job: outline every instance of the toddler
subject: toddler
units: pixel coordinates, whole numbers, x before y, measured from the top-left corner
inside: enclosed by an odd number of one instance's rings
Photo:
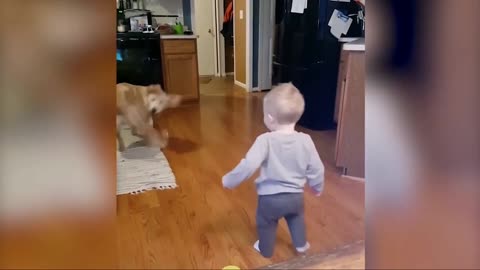
[[[258,136],[253,145],[247,153],[245,158],[230,172],[223,177],[222,181],[225,188],[232,189],[248,178],[260,167],[260,176],[255,180],[258,197],[258,201],[256,217],[258,238],[254,245],[255,249],[265,257],[272,257],[276,236],[276,231],[279,219],[285,218],[289,228],[292,240],[297,252],[302,253],[306,252],[310,246],[306,240],[304,214],[304,200],[303,196],[304,186],[306,181],[318,197],[323,190],[324,176],[324,166],[309,135],[295,131],[295,125],[303,113],[305,104],[303,97],[297,88],[292,83],[284,83],[275,87],[265,96],[263,104],[264,122],[267,128],[271,131]]]

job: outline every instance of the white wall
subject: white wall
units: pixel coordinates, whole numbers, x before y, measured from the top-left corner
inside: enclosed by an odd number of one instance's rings
[[[179,15],[178,22],[179,20],[182,24],[184,23],[183,12],[183,7],[182,0],[144,0],[145,8],[151,10],[152,14],[159,15]],[[176,18],[163,18],[153,17],[157,22],[161,24],[166,23],[174,23]]]

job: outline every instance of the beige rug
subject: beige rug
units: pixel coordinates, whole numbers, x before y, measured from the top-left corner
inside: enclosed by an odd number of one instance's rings
[[[177,187],[175,177],[165,156],[160,149],[147,147],[145,146],[140,138],[133,136],[128,128],[124,128],[120,131],[124,139],[127,149],[121,153],[117,151],[117,195],[126,194],[136,194],[155,189],[158,190],[172,189]]]

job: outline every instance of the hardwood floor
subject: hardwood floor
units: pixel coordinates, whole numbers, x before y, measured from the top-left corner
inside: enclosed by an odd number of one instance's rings
[[[156,124],[168,128],[171,138],[169,147],[164,152],[176,176],[179,188],[165,191],[152,191],[138,195],[123,195],[117,197],[118,250],[119,268],[167,268],[171,269],[188,268],[219,269],[227,265],[236,265],[243,269],[259,267],[288,260],[295,256],[285,222],[279,226],[275,255],[270,259],[264,259],[251,247],[256,239],[255,223],[256,193],[252,181],[246,182],[232,192],[222,188],[221,177],[238,163],[258,135],[267,130],[263,125],[261,94],[246,94],[243,90],[235,88],[231,79],[215,79],[202,86],[200,103],[196,105],[188,105],[167,112],[156,119]],[[326,168],[326,190],[319,199],[306,192],[306,213],[307,235],[312,247],[310,253],[320,253],[364,239],[364,183],[341,178],[333,160],[335,137],[335,131],[316,132],[299,129],[312,135]]]

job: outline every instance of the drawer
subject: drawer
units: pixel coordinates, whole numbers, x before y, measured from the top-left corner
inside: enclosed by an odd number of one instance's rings
[[[196,44],[195,40],[191,39],[193,40],[162,40],[163,53],[166,54],[179,54],[192,53],[196,53]]]

